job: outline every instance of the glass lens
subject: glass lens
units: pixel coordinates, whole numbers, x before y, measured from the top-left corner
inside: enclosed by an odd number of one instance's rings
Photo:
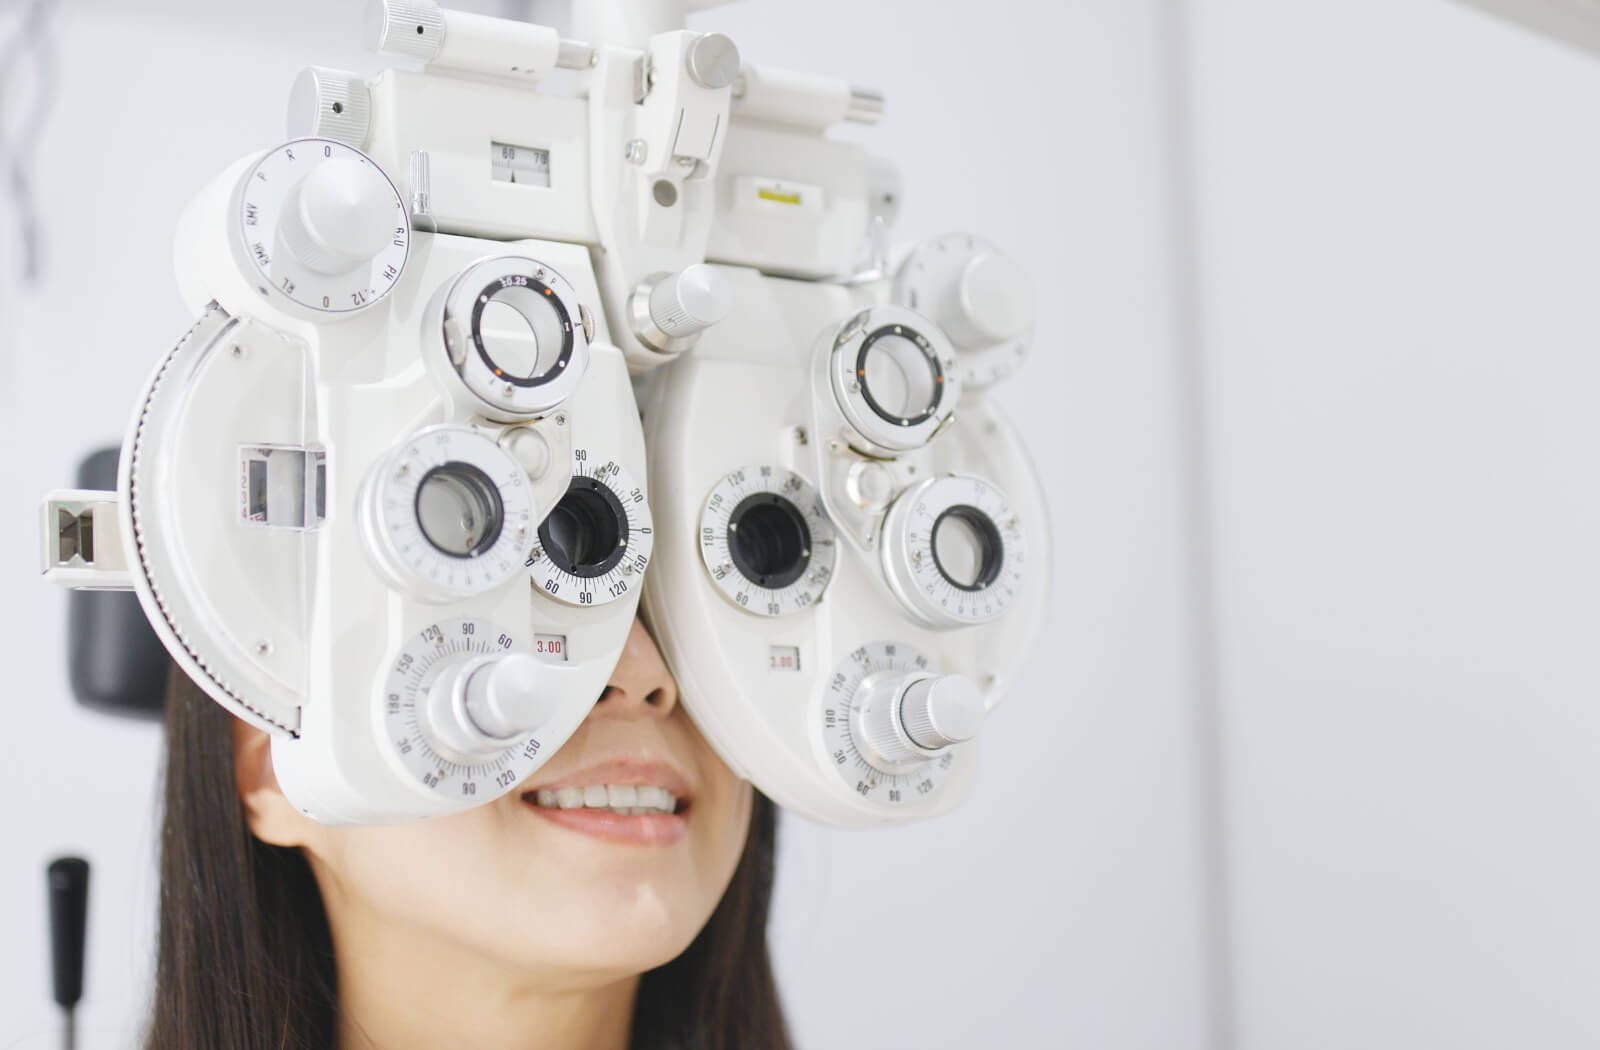
[[[951,584],[963,590],[974,591],[989,585],[998,577],[1003,557],[1003,542],[993,521],[977,508],[964,505],[950,508],[937,519],[933,527],[932,543],[935,562],[941,573]]]
[[[467,463],[453,461],[434,468],[425,475],[417,491],[415,507],[416,518],[424,536],[435,548],[450,556],[464,558],[477,556],[492,547],[498,538],[503,524],[503,504],[498,490],[490,478],[479,468]]]
[[[900,335],[885,335],[872,343],[866,355],[864,383],[874,402],[888,415],[900,418],[915,418],[926,414],[934,404],[937,394],[937,375],[933,364],[916,343]]]
[[[525,379],[540,376],[554,368],[567,336],[561,315],[543,291],[523,286],[510,286],[497,291],[483,308],[479,320],[478,333],[485,351],[495,367],[510,378]]]

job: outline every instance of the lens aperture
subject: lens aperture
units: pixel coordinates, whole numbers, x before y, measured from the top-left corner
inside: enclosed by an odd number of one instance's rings
[[[956,505],[945,510],[932,525],[932,550],[936,566],[943,577],[956,588],[970,592],[982,591],[997,579],[1003,567],[1004,543],[998,528],[992,519],[982,511],[969,505]]]
[[[424,475],[417,489],[414,508],[417,521],[423,535],[434,548],[452,558],[475,558],[495,545],[504,523],[504,508],[499,489],[483,470],[472,464],[452,460],[433,468]]]
[[[539,528],[539,535],[544,551],[559,569],[575,577],[586,579],[602,576],[616,566],[626,552],[629,532],[627,515],[619,499],[609,486],[591,477],[574,477],[568,491]]]
[[[774,590],[788,586],[804,574],[810,559],[811,534],[803,515],[794,503],[774,493],[758,493],[745,498],[733,510],[728,523],[729,553],[739,573],[760,586]]]

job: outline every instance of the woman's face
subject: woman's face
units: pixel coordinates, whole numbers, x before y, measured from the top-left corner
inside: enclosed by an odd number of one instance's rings
[[[408,825],[325,827],[301,815],[283,798],[271,776],[265,737],[244,727],[236,737],[239,781],[253,832],[266,842],[303,847],[317,876],[337,943],[432,942],[448,953],[458,950],[532,978],[598,980],[643,972],[680,954],[705,924],[730,880],[745,844],[753,793],[715,754],[679,705],[676,685],[645,628],[636,620],[622,657],[604,694],[574,735],[549,762],[507,796],[463,813]],[[634,805],[664,806],[663,790],[677,797],[676,814],[618,815],[608,805],[613,796],[626,806],[631,787]]]

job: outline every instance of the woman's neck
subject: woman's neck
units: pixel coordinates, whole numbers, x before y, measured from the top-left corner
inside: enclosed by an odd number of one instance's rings
[[[470,1047],[481,1050],[627,1050],[639,976],[527,975],[442,937],[419,941],[415,931],[371,915],[354,915],[342,908],[340,920],[332,923],[338,971],[339,1050],[437,1050],[441,1047]]]

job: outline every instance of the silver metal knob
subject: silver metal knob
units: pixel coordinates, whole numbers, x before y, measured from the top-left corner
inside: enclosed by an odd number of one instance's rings
[[[423,709],[427,736],[445,752],[468,759],[502,750],[514,738],[539,729],[558,711],[561,691],[553,680],[577,672],[576,666],[543,661],[527,653],[495,653],[459,660],[441,672],[431,685]]]
[[[371,108],[370,92],[364,81],[356,74],[312,65],[304,69],[297,77],[291,89],[287,115],[287,129],[290,138],[313,137],[332,139],[362,149],[368,136]]]
[[[872,676],[863,681],[858,694],[851,730],[859,750],[868,763],[883,772],[900,773],[938,755],[945,747],[974,738],[981,727],[985,711],[981,695],[975,684],[963,676],[914,673]]]
[[[707,33],[699,37],[690,44],[686,56],[687,71],[692,80],[702,87],[713,90],[729,87],[740,73],[741,61],[737,47],[729,37],[720,33]]]
[[[934,750],[973,739],[981,728],[986,713],[981,693],[973,681],[965,676],[950,674],[914,682],[904,693],[900,707],[900,720],[911,740],[922,748]]]

